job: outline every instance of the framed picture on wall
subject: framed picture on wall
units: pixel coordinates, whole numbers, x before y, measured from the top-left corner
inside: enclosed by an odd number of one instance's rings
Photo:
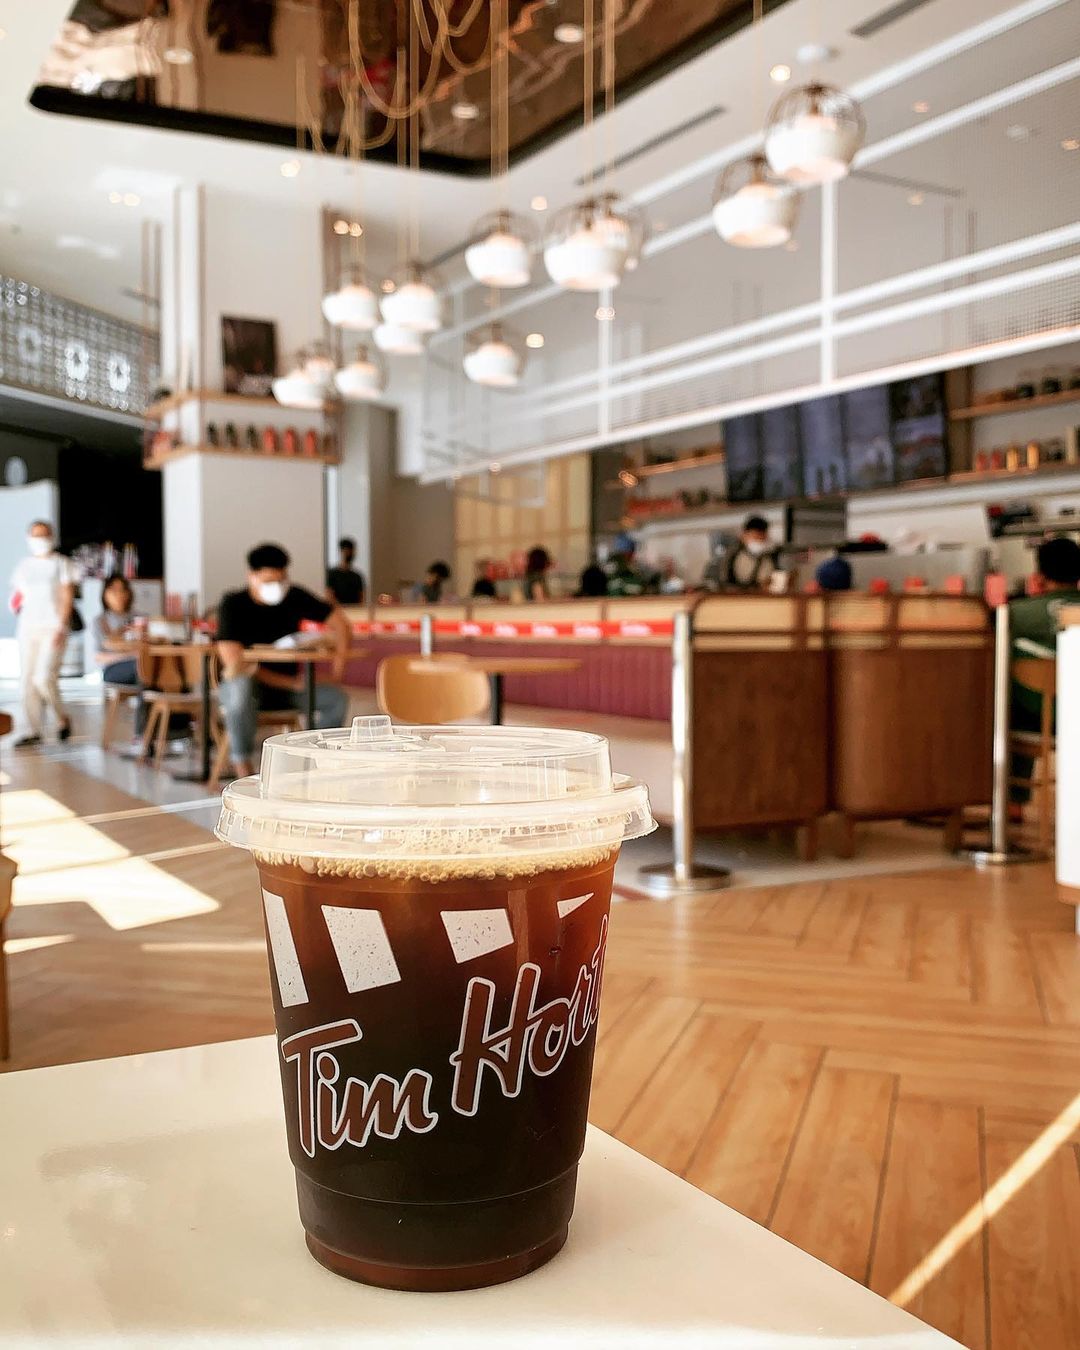
[[[896,458],[896,478],[900,483],[944,476],[947,471],[945,436],[944,393],[943,377],[939,372],[892,383],[889,387]]]
[[[276,368],[276,325],[271,321],[223,316],[221,321],[222,333],[222,358],[225,392],[256,397],[269,397]]]
[[[757,413],[729,419],[724,425],[728,500],[735,502],[761,500],[762,469],[759,419]]]

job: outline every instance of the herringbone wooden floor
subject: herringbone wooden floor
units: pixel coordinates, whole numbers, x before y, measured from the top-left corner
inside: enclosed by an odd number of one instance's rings
[[[972,1347],[996,1350],[1075,1350],[1080,1341],[1080,947],[1046,866],[1028,866],[993,875],[954,870],[734,891],[678,903],[625,902],[613,910],[592,1107],[592,1120],[642,1152]],[[255,876],[246,857],[216,845],[205,831],[53,761],[7,760],[14,779],[3,792],[4,847],[21,864],[8,944],[12,980],[14,1069],[257,1034],[272,1029]]]

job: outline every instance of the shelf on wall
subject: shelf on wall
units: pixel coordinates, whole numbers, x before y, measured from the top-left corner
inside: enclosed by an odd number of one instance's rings
[[[271,396],[254,396],[208,390],[192,390],[171,395],[148,406],[144,415],[147,420],[159,420],[167,412],[175,410],[189,403],[238,404],[251,408],[273,407],[285,414],[323,413],[335,411],[338,405],[333,402],[327,402],[322,409],[300,409],[288,408]]]
[[[725,453],[723,449],[677,460],[645,465],[630,470],[639,480],[657,475],[679,471],[694,469],[724,462]]]
[[[1030,398],[1019,398],[955,409],[949,412],[949,421],[962,421],[1060,405],[1080,401],[1080,388],[1063,390],[1057,393],[1036,395]]]
[[[167,462],[194,454],[214,454],[245,458],[308,463],[333,466],[340,462],[336,455],[319,454],[314,456],[298,453],[290,455],[282,453],[268,454],[264,450],[241,446],[235,447],[204,444],[181,444],[162,452],[147,455],[143,466],[150,469],[160,469]]]

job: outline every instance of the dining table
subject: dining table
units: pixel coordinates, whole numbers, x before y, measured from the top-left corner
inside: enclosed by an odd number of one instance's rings
[[[461,655],[461,665],[488,675],[491,689],[490,720],[492,725],[502,724],[504,705],[504,693],[503,682],[505,676],[565,673],[577,670],[582,663],[579,659],[564,657],[521,657]],[[409,673],[437,673],[441,666],[422,657],[409,663]]]
[[[151,641],[147,647],[149,654],[156,658],[175,659],[181,671],[184,659],[194,654],[200,659],[201,665],[198,692],[200,704],[198,750],[199,762],[197,771],[190,774],[180,773],[173,776],[179,781],[206,783],[210,779],[212,750],[211,719],[212,713],[211,698],[212,686],[210,661],[215,649],[215,642],[175,642]],[[321,644],[316,646],[290,647],[256,645],[244,649],[243,656],[246,661],[260,665],[289,664],[302,666],[304,675],[303,717],[306,730],[315,729],[316,666],[333,660],[334,650]],[[349,647],[347,659],[358,659],[367,655],[367,648]]]

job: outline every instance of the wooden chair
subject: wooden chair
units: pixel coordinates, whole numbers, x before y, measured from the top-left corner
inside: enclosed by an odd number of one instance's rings
[[[152,656],[148,644],[144,643],[137,648],[137,669],[142,689],[142,697],[150,706],[142,741],[141,758],[146,760],[153,745],[153,767],[160,768],[168,738],[170,718],[175,713],[187,714],[198,720],[201,711],[202,652],[193,648],[179,648],[175,654]]]
[[[115,729],[116,719],[123,704],[130,702],[139,702],[142,698],[142,691],[139,687],[130,685],[111,684],[106,681],[103,685],[104,704],[101,743],[103,749],[109,749]]]
[[[214,752],[208,784],[212,789],[217,787],[228,766],[230,749],[226,730],[217,697],[220,681],[220,659],[215,652],[210,661],[210,683],[213,702],[211,733],[214,744]],[[300,711],[295,709],[260,710],[257,717],[257,729],[272,734],[299,731],[303,729],[303,721]]]
[[[401,722],[434,725],[465,720],[486,713],[490,705],[490,685],[486,674],[469,666],[467,657],[449,653],[426,658],[437,668],[431,671],[415,672],[409,668],[418,658],[413,655],[396,655],[385,658],[379,665],[377,673],[377,699],[380,710]]]
[[[1041,699],[1040,729],[1036,732],[1010,731],[1009,744],[1010,751],[1030,759],[1033,766],[1029,776],[1010,774],[1009,785],[1026,787],[1031,790],[1035,813],[1035,830],[1037,846],[1041,850],[1048,849],[1053,838],[1055,773],[1053,764],[1056,742],[1054,727],[1054,704],[1057,677],[1056,660],[1033,658],[1013,660],[1011,667],[1011,678],[1016,684],[1039,695]]]

